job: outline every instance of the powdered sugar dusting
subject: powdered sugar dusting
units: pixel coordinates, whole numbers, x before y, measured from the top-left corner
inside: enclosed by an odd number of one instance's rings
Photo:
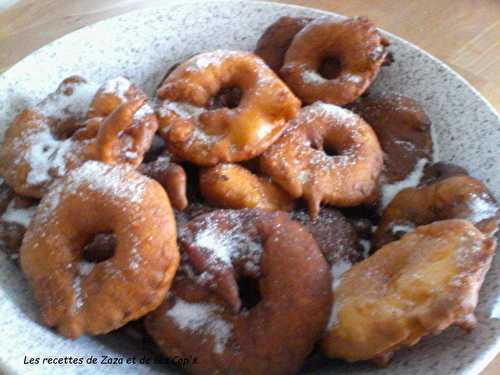
[[[317,101],[306,108],[314,115],[334,117],[338,122],[343,124],[347,124],[355,122],[358,118],[358,116],[352,112],[346,109],[332,104],[328,104],[320,101]]]
[[[308,182],[311,175],[311,172],[307,170],[303,170],[299,172],[297,177],[299,181],[301,184],[305,184]]]
[[[214,353],[221,354],[224,352],[227,341],[231,336],[233,327],[231,323],[223,320],[220,316],[222,308],[214,304],[204,303],[191,303],[176,297],[176,303],[171,309],[167,311],[166,315],[174,320],[175,324],[182,330],[199,333],[213,337],[214,343]]]
[[[51,186],[50,190],[45,196],[40,206],[35,219],[40,222],[44,222],[50,218],[59,205],[63,196],[80,195],[82,187],[94,192],[105,195],[114,200],[118,199],[122,199],[132,203],[138,203],[142,202],[144,196],[146,179],[131,179],[128,173],[133,168],[127,165],[116,166],[94,161],[87,161],[80,167],[69,172],[64,180],[60,180]]]
[[[412,232],[415,230],[415,226],[410,224],[406,225],[396,225],[398,224],[391,226],[391,230],[392,234],[405,234],[411,232]]]
[[[202,113],[206,111],[206,109],[202,107],[198,107],[186,102],[180,102],[164,101],[160,107],[158,111],[161,116],[168,116],[172,112],[179,116],[183,118],[187,118],[193,116],[198,116]]]
[[[382,185],[382,191],[381,208],[385,208],[394,197],[402,190],[406,188],[413,187],[417,186],[422,178],[423,172],[425,165],[430,161],[426,159],[419,159],[413,171],[403,180],[397,182],[393,184],[386,184]]]
[[[331,269],[332,277],[333,277],[332,282],[332,291],[334,291],[340,286],[342,278],[342,275],[346,272],[352,267],[352,263],[349,260],[345,259],[340,259],[340,260],[332,265]]]
[[[210,52],[204,53],[195,56],[186,62],[185,69],[188,71],[194,71],[192,72],[201,71],[206,69],[212,65],[219,64],[225,59],[232,56],[237,56],[238,52],[234,51],[224,50],[218,50]]]
[[[343,275],[352,267],[352,263],[346,259],[342,259],[337,262],[333,264],[331,268],[332,280],[332,292],[335,293],[335,292],[341,284]],[[327,330],[330,330],[338,321],[338,315],[337,317],[339,307],[334,298],[334,302],[332,308],[332,309],[327,327]]]
[[[371,242],[368,240],[364,239],[360,239],[359,242],[363,250],[362,254],[363,258],[367,258],[369,256],[371,247]]]
[[[104,94],[110,94],[115,96],[119,98],[123,101],[127,101],[126,95],[129,90],[131,86],[131,82],[127,79],[123,77],[118,77],[113,79],[107,80],[101,88],[101,92]]]
[[[73,280],[73,282],[72,287],[75,294],[75,298],[74,307],[75,311],[79,311],[82,307],[84,303],[83,300],[81,284],[82,280],[81,276],[78,273]]]
[[[394,143],[400,146],[409,152],[415,152],[415,148],[416,148],[415,144],[404,140],[403,140],[398,139],[394,140]]]
[[[88,276],[91,272],[93,269],[95,265],[95,263],[85,261],[81,261],[79,264],[79,274],[82,276]]]
[[[351,269],[352,263],[346,259],[342,259],[334,264],[332,266],[331,270],[333,279],[332,280],[332,290],[335,296],[335,290],[339,287],[342,282],[342,277],[345,273]],[[338,320],[339,305],[333,298],[332,310],[330,314],[330,317],[328,321],[327,330],[331,329],[337,324]]]
[[[312,70],[304,70],[302,73],[302,80],[303,80],[305,84],[312,85],[319,85],[325,82],[326,80],[319,74],[316,71]]]
[[[248,216],[237,210],[225,210],[224,215],[207,215],[194,220],[179,230],[179,237],[181,242],[189,244],[189,253],[194,252],[205,259],[205,265],[196,271],[206,273],[202,280],[211,280],[213,276],[227,269],[231,269],[236,261],[247,272],[253,275],[259,275],[260,269],[260,263],[263,251],[262,240],[255,226]],[[200,281],[199,277],[191,278],[196,282]]]
[[[337,302],[336,304],[334,299],[329,319],[327,326],[327,331],[331,330],[338,322],[338,317],[339,307]]]
[[[485,219],[488,219],[496,216],[499,212],[498,206],[494,203],[487,197],[483,197],[479,194],[474,194],[471,199],[467,201],[470,212],[468,219],[474,223],[477,223]]]
[[[246,258],[245,267],[248,271],[253,272],[259,269],[260,261],[263,250],[262,245],[249,236],[243,229],[236,210],[233,219],[229,219],[233,226],[223,232],[218,227],[216,222],[209,222],[202,230],[198,231],[194,239],[193,246],[200,248],[203,252],[207,254],[209,263],[216,269],[230,267],[233,260]]]
[[[69,189],[75,189],[83,185],[87,186],[92,191],[99,192],[117,198],[125,199],[134,203],[140,203],[143,198],[145,190],[144,181],[136,179],[130,179],[127,173],[131,169],[127,166],[114,166],[94,161],[88,161],[79,168],[72,171],[69,175]]]
[[[152,108],[149,104],[146,103],[140,107],[135,113],[133,117],[133,119],[139,121],[143,119],[147,116],[155,114]]]
[[[363,77],[357,74],[347,73],[343,73],[341,76],[343,80],[354,84],[361,84],[363,81]]]
[[[31,133],[20,141],[27,146],[27,151],[23,159],[29,164],[31,168],[25,181],[30,185],[36,186],[52,180],[53,176],[61,176],[65,174],[66,170],[66,158],[69,154],[72,148],[73,142],[69,139],[62,141],[55,138],[52,134],[48,126],[44,124],[40,126],[40,131]]]
[[[60,177],[66,173],[67,158],[71,157],[74,144],[71,139],[61,140],[56,138],[52,132],[50,122],[39,119],[37,123],[33,123],[36,127],[27,128],[15,142],[14,148],[25,151],[19,153],[16,163],[26,163],[30,166],[26,179],[27,185],[36,186],[49,182],[55,177]],[[70,118],[76,122],[82,119],[86,114],[97,90],[97,84],[79,81],[62,83],[57,90],[35,106],[33,110],[48,118],[63,121]]]
[[[141,246],[140,240],[135,236],[134,235],[131,239],[133,244],[132,248],[130,250],[129,262],[128,263],[129,269],[136,271],[139,270],[142,263],[142,258],[140,250]]]
[[[223,137],[223,135],[219,134],[215,135],[211,135],[202,130],[198,127],[194,127],[194,133],[193,131],[192,141],[200,142],[204,144],[214,144],[220,141]]]
[[[32,206],[24,208],[14,206],[16,205],[14,200],[9,203],[6,209],[1,218],[3,222],[11,223],[15,223],[21,225],[26,228],[28,227],[31,220],[36,210],[36,206]]]
[[[208,228],[200,232],[196,235],[194,244],[200,248],[207,249],[211,259],[210,262],[217,262],[219,261],[223,263],[229,264],[231,261],[230,253],[231,253],[232,238],[224,233],[217,230],[213,230],[213,228]]]
[[[34,108],[45,116],[59,119],[63,119],[71,117],[81,117],[85,115],[97,91],[98,87],[97,83],[81,82],[70,82],[61,84],[57,91],[51,94]],[[69,92],[71,94],[65,94],[65,92]]]

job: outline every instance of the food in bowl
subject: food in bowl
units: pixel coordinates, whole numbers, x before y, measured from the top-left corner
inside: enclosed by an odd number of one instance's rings
[[[393,93],[375,116],[369,86],[388,62],[388,44],[369,21],[360,18],[344,21],[322,18],[301,21],[276,48],[284,52],[283,67],[266,67],[266,58],[240,51],[210,51],[188,59],[166,77],[154,100],[130,98],[130,85],[121,77],[101,90],[87,89],[84,101],[65,88],[50,112],[42,105],[27,109],[29,116],[19,116],[11,126],[14,135],[5,139],[2,151],[14,156],[0,168],[5,179],[2,224],[4,238],[14,223],[17,228],[9,247],[13,257],[27,226],[20,250],[21,266],[35,290],[44,323],[68,337],[108,332],[144,316],[147,330],[167,356],[196,354],[201,360],[186,370],[192,373],[294,373],[319,342],[325,355],[350,361],[371,360],[384,365],[398,348],[415,344],[423,335],[438,333],[453,323],[471,330],[478,292],[493,256],[499,208],[483,184],[456,167],[416,188],[422,175],[440,174],[438,166],[432,158],[432,125],[425,117],[425,109]],[[388,215],[394,200],[405,215],[412,200],[398,198],[401,193],[414,198],[424,218]],[[318,40],[335,43],[310,55],[305,49],[315,32]],[[370,241],[387,216],[390,241]],[[180,252],[172,239],[174,231],[171,204],[174,208]],[[222,163],[229,163],[237,174],[233,185]],[[92,310],[94,319],[81,319],[92,304],[103,309]],[[454,208],[442,216],[435,208],[448,204]],[[372,288],[355,288],[366,275]],[[42,241],[49,227],[57,240]],[[104,93],[103,109],[91,107]],[[406,161],[405,167],[391,170],[399,158]],[[387,324],[387,316],[397,312],[399,319]],[[225,199],[223,186],[226,181],[232,194]],[[285,204],[269,204],[278,194]],[[441,190],[454,192],[441,202]],[[95,223],[99,217],[108,217],[100,227]],[[72,152],[83,143],[85,152]],[[52,213],[66,212],[62,220]],[[139,173],[160,180],[158,184]],[[351,27],[352,33],[336,32]],[[253,197],[238,194],[249,190]],[[100,305],[90,298],[103,298]],[[212,193],[209,183],[220,190]],[[393,124],[382,129],[387,119]],[[22,137],[15,136],[20,126]]]

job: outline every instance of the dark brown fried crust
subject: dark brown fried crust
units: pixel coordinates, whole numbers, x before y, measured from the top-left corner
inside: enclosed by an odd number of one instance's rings
[[[306,211],[300,210],[293,211],[291,218],[301,223],[311,234],[316,241],[318,246],[329,263],[332,265],[342,260],[346,260],[353,264],[361,260],[362,256],[359,247],[359,237],[357,231],[339,210],[325,206],[320,212],[318,217],[313,219],[308,215]]]
[[[0,216],[4,213],[8,206],[14,195],[13,191],[3,178],[0,177]]]
[[[414,170],[419,160],[423,159],[432,160],[433,146],[431,132],[431,121],[421,106],[415,100],[399,95],[370,95],[361,98],[352,105],[352,110],[363,118],[374,129],[384,153],[384,170],[382,174],[383,183],[391,184],[404,179]]]
[[[496,200],[483,183],[469,176],[459,175],[439,180],[429,185],[405,189],[398,193],[384,210],[380,223],[374,236],[374,249],[378,249],[386,244],[398,239],[402,234],[397,228],[408,228],[402,232],[409,231],[416,227],[440,220],[453,219],[465,219],[471,222],[486,235],[491,236],[498,230],[500,212]]]
[[[304,28],[312,19],[308,17],[294,17],[285,16],[281,17],[267,28],[259,39],[256,46],[255,54],[262,58],[271,69],[277,73],[279,73],[284,61],[285,54],[296,34]]]
[[[419,184],[419,186],[429,185],[434,183],[451,177],[463,175],[469,175],[466,169],[457,165],[450,163],[440,162],[436,162],[438,163],[429,164],[424,168],[424,172]]]
[[[187,189],[187,177],[184,168],[180,165],[171,161],[170,156],[166,155],[160,157],[153,161],[141,164],[138,169],[138,171],[160,183],[167,193],[173,208],[182,211],[188,206]]]
[[[196,283],[192,278],[176,277],[172,291],[161,307],[146,318],[146,328],[165,354],[169,357],[190,355],[198,357],[197,363],[186,369],[190,374],[205,375],[238,373],[252,375],[262,374],[277,375],[296,373],[320,336],[326,323],[330,307],[326,300],[330,297],[331,278],[327,263],[310,234],[299,224],[288,219],[286,214],[252,210],[241,210],[228,214],[232,210],[219,210],[200,217],[188,225],[192,230],[203,221],[228,229],[239,224],[238,217],[243,221],[243,233],[258,235],[254,238],[264,246],[259,269],[251,271],[243,266],[244,256],[233,261],[232,280],[244,275],[257,277],[261,299],[254,307],[236,313],[225,298]],[[215,351],[215,338],[208,334],[181,328],[171,316],[173,307],[182,303],[199,303],[217,306],[217,316],[212,319],[224,321],[231,329],[223,348]],[[202,265],[208,254],[188,240],[190,246],[188,260],[196,272],[206,271],[210,268]],[[195,230],[189,237],[196,236]],[[181,241],[188,239],[181,235]]]
[[[0,185],[0,250],[11,257],[13,259],[17,259],[24,235],[27,228],[25,223],[10,221],[3,216],[10,205],[13,209],[26,209],[33,210],[38,203],[38,201],[36,200],[20,196],[14,193],[12,189],[8,186],[6,182],[2,181]]]

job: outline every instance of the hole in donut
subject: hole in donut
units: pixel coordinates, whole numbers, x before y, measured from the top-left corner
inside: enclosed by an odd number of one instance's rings
[[[227,108],[232,109],[238,107],[240,103],[242,96],[242,92],[240,88],[235,86],[230,87],[226,87],[219,90],[219,92],[210,99],[207,107],[209,110],[213,110],[221,108]]]
[[[327,155],[330,156],[336,156],[340,154],[334,146],[325,142],[321,145],[317,145],[313,143],[311,145],[312,148],[323,152]]]
[[[83,127],[83,124],[75,118],[71,117],[71,118],[59,122],[52,127],[51,131],[56,139],[60,140],[64,140],[69,138],[73,136],[76,132]]]
[[[145,154],[143,159],[143,163],[146,163],[151,162],[157,160],[160,155],[162,155],[165,150],[165,143],[163,139],[157,135],[155,135],[149,149]]]
[[[323,151],[326,155],[331,156],[335,156],[339,155],[339,152],[333,146],[328,144],[324,144],[323,147]]]
[[[325,58],[324,58],[318,70],[319,74],[323,77],[327,79],[332,79],[336,78],[340,75],[341,69],[341,63],[339,59],[334,57],[327,57]]]
[[[260,302],[261,298],[259,287],[258,279],[245,276],[239,277],[238,284],[239,294],[241,302],[241,307],[246,310],[248,310],[254,307]]]
[[[98,233],[84,246],[82,256],[85,261],[94,263],[98,263],[106,260],[110,258],[114,255],[116,244],[116,236],[112,233]]]

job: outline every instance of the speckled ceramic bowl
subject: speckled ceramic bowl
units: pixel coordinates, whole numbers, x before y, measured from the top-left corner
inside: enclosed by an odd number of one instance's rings
[[[171,65],[195,53],[219,48],[252,50],[264,28],[282,15],[317,16],[325,14],[316,10],[283,5],[245,1],[193,2],[168,2],[166,7],[142,10],[101,22],[68,35],[39,50],[20,62],[0,77],[0,129],[1,135],[15,115],[26,105],[37,101],[53,90],[64,77],[76,73],[97,81],[119,75],[127,76],[151,93]],[[414,98],[424,105],[435,126],[440,159],[466,166],[475,176],[485,180],[493,192],[500,198],[500,119],[491,106],[465,81],[443,64],[416,47],[388,33],[396,62],[382,71],[374,86],[377,91],[397,92]],[[178,373],[170,367],[160,366],[115,364],[75,365],[24,364],[31,358],[76,356],[88,358],[95,355],[100,361],[101,355],[124,358],[136,355],[138,359],[146,353],[134,343],[120,335],[92,338],[86,337],[73,341],[64,339],[37,323],[37,311],[30,291],[18,268],[0,252],[0,371],[9,374],[69,374]],[[367,364],[350,365],[336,361],[315,373],[320,374],[446,374],[477,374],[500,350],[500,257],[497,256],[482,288],[477,313],[480,325],[468,336],[454,327],[438,336],[427,338],[413,348],[399,352],[388,369],[377,369]]]

